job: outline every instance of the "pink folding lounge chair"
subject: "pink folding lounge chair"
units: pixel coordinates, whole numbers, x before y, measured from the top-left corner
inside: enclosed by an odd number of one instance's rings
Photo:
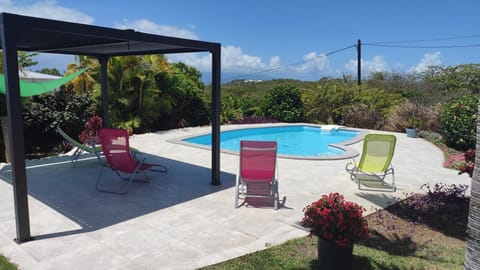
[[[129,136],[127,131],[122,129],[105,128],[100,130],[99,134],[103,152],[107,161],[107,162],[103,167],[97,179],[96,187],[98,191],[117,194],[124,194],[128,192],[129,188],[137,173],[143,173],[145,178],[144,180],[136,180],[134,181],[149,182],[148,175],[145,173],[147,170],[166,173],[168,171],[167,168],[159,164],[146,163],[145,159],[141,160],[137,160],[132,157],[131,150],[129,146]],[[114,190],[102,188],[100,185],[101,178],[104,168],[108,166],[119,176],[128,181],[123,190]]]
[[[273,199],[274,209],[278,209],[278,202],[279,198],[278,189],[277,166],[276,167],[277,145],[276,141],[240,141],[240,162],[236,180],[235,197],[235,209],[239,206],[238,201],[242,196],[246,202],[248,197],[268,198]]]

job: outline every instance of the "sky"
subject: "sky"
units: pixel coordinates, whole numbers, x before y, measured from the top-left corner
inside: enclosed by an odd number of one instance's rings
[[[480,0],[409,0],[395,1],[373,0],[341,0],[331,1],[309,0],[284,1],[278,0],[244,0],[240,1],[210,0],[138,0],[134,1],[88,0],[78,1],[62,0],[0,0],[0,12],[4,12],[123,29],[132,29],[143,32],[220,43],[222,47],[222,83],[234,80],[253,80],[285,78],[316,81],[324,77],[356,76],[357,64],[357,40],[361,41],[362,78],[378,71],[412,73],[425,71],[429,66],[450,66],[462,64],[480,63]],[[206,53],[166,55],[170,62],[182,62],[195,67],[205,75],[204,80],[208,82],[211,65],[211,55]],[[56,68],[61,72],[65,71],[68,64],[74,62],[73,56],[42,54],[34,59],[40,63],[30,69]]]

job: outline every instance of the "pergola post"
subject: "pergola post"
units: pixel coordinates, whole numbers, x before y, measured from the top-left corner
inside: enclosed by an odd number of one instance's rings
[[[23,122],[18,69],[18,50],[91,56],[97,57],[101,65],[102,109],[104,123],[106,127],[110,126],[108,112],[108,86],[107,65],[108,57],[149,54],[188,53],[197,52],[210,52],[212,56],[212,174],[211,185],[220,185],[220,77],[221,47],[220,43],[215,43],[156,35],[127,30],[122,30],[82,24],[45,19],[0,12],[0,34],[5,74],[8,121],[8,131],[11,135],[8,142],[12,160],[12,183],[14,195],[15,213],[17,228],[17,242],[24,242],[32,239],[30,232],[27,177],[26,176]]]
[[[20,87],[18,69],[18,54],[16,45],[17,39],[14,22],[3,20],[3,26],[0,31],[1,42],[3,51],[3,61],[5,77],[8,131],[11,136],[9,136],[8,146],[10,151],[12,172],[12,183],[14,199],[15,216],[16,224],[16,242],[21,243],[31,240],[29,216],[27,180],[25,164],[24,133],[23,127],[22,106],[20,95]]]
[[[220,116],[221,104],[220,100],[221,96],[220,94],[221,68],[221,46],[217,44],[211,52],[212,54],[212,122],[212,172],[212,176],[211,185],[221,185],[220,174]]]

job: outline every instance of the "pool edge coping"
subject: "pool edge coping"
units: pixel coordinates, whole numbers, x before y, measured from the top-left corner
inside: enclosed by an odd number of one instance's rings
[[[337,126],[338,130],[353,131],[360,133],[356,137],[341,143],[329,144],[330,147],[333,147],[344,151],[342,154],[329,156],[301,156],[278,154],[277,157],[281,158],[303,160],[340,160],[352,158],[359,156],[359,152],[348,146],[362,141],[369,132],[361,129],[351,128],[343,126]],[[227,131],[245,129],[265,127],[294,126],[308,126],[320,128],[325,125],[312,124],[310,123],[261,123],[259,124],[247,124],[249,125],[242,124],[225,126],[221,126],[226,129],[220,131]],[[199,144],[184,141],[184,139],[198,136],[202,136],[211,134],[211,130],[207,132],[203,132],[196,134],[192,134],[172,139],[165,140],[168,141],[166,142],[202,149],[211,151],[211,146],[207,146]],[[220,149],[221,153],[229,154],[239,156],[238,152],[230,150]]]

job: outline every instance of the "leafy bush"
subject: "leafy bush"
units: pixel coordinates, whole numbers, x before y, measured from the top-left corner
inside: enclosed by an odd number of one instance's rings
[[[275,119],[268,118],[261,116],[247,116],[249,117],[244,117],[244,118],[231,121],[230,123],[235,124],[245,124],[264,123],[274,123],[279,122]]]
[[[404,99],[398,94],[390,93],[378,88],[365,88],[355,96],[355,101],[360,103],[367,104],[374,110],[382,117],[386,118],[391,112],[396,104],[400,103]]]
[[[221,100],[220,122],[223,124],[228,123],[233,120],[240,119],[241,117],[241,111],[238,105],[237,99],[233,96],[231,95],[227,95],[229,96],[223,96]]]
[[[353,104],[355,92],[358,91],[355,87],[342,83],[330,81],[318,85],[316,89],[312,89],[304,90],[303,97],[306,111],[305,116],[307,121],[311,122],[334,123],[341,123],[344,111],[345,108]]]
[[[465,96],[456,101],[446,104],[446,105],[441,116],[441,121],[443,128],[445,144],[450,147],[461,150],[463,150],[475,147],[476,137],[476,127],[478,103],[478,96],[471,95],[469,96]]]
[[[359,92],[357,86],[343,82],[337,81],[319,82],[317,89],[307,89],[303,91],[303,98],[306,110],[306,120],[312,122],[333,123],[351,125],[358,127],[371,128],[381,128],[386,118],[392,110],[393,106],[403,99],[399,94],[390,93],[377,88],[366,88]],[[374,118],[369,120],[367,116],[359,115],[354,115],[357,111],[361,113],[365,113]]]
[[[266,95],[262,101],[261,108],[261,112],[264,116],[277,119],[280,121],[291,122],[302,121],[304,113],[304,105],[301,98],[301,94],[299,89],[295,87],[291,86],[276,86]]]
[[[72,90],[64,89],[60,91],[55,91],[51,93],[33,97],[25,100],[24,105],[23,113],[25,128],[25,139],[26,153],[48,153],[61,144],[62,140],[55,132],[54,130],[58,125],[74,138],[79,134],[88,118],[93,114],[93,103],[91,97],[84,95],[75,95]]]

